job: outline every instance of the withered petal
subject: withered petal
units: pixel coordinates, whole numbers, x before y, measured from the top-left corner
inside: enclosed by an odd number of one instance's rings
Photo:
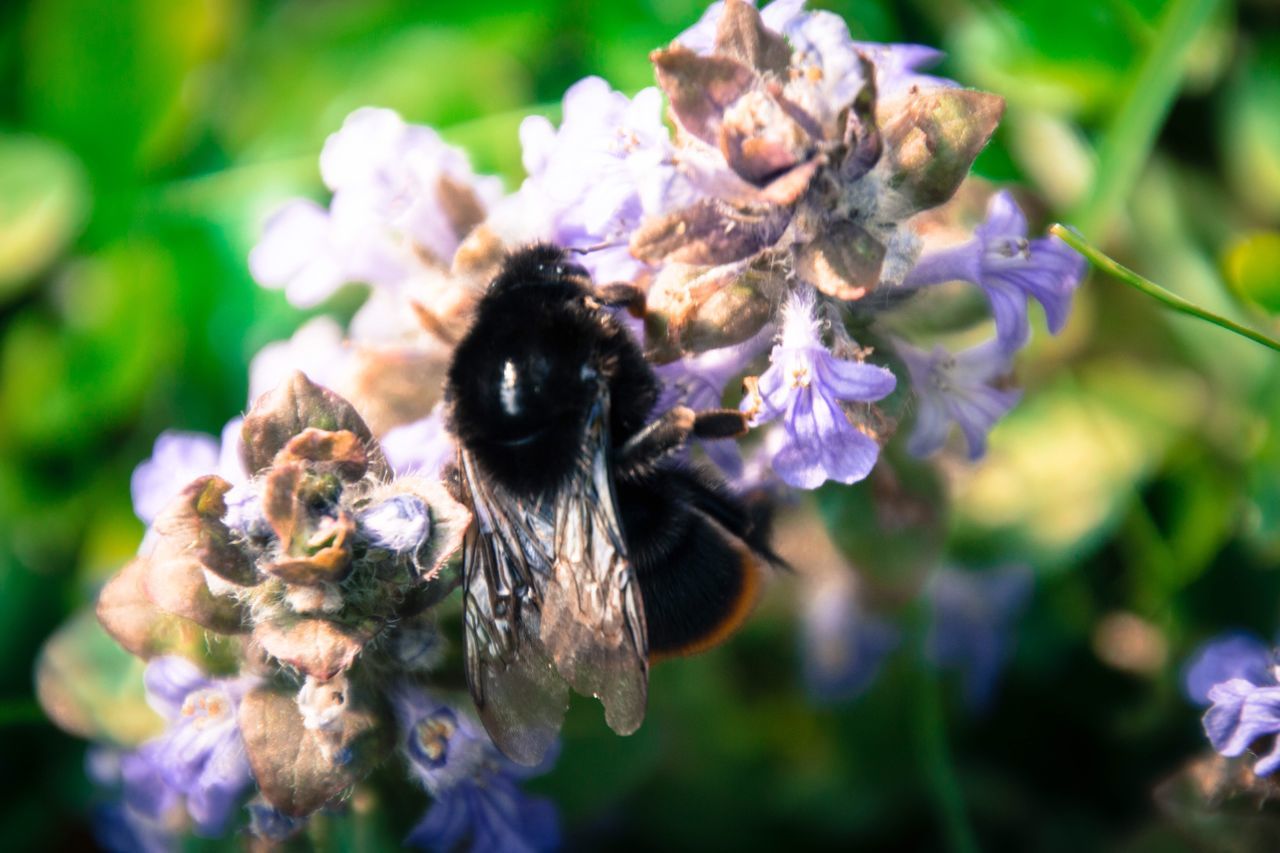
[[[878,282],[886,251],[884,246],[863,228],[850,222],[837,222],[812,240],[795,250],[795,269],[799,277],[818,288],[822,292],[839,300],[857,300],[874,288]]]
[[[790,62],[791,50],[782,36],[765,27],[756,8],[744,0],[727,0],[719,19],[715,36],[714,53],[735,59],[757,71],[771,73],[780,77],[786,74]]]
[[[356,691],[349,696],[349,706],[342,716],[342,724],[332,731],[309,730],[305,728],[293,694],[280,688],[264,686],[250,691],[240,705],[239,722],[252,772],[264,796],[271,805],[288,815],[302,817],[314,812],[360,780],[383,758],[390,746],[393,736],[385,713],[380,713]]]
[[[317,618],[303,618],[261,623],[254,628],[253,638],[269,655],[323,682],[350,668],[372,635],[370,631],[348,627],[327,619]]]
[[[667,94],[672,114],[685,131],[711,145],[716,144],[718,130],[725,109],[757,84],[758,78],[752,70],[735,59],[725,56],[702,56],[677,44],[662,50],[654,51],[650,57],[655,66],[659,86]]]
[[[352,482],[363,477],[369,466],[365,443],[354,433],[349,430],[331,431],[308,427],[293,437],[277,454],[273,464],[276,467],[294,462],[303,463],[306,467],[322,471],[333,470],[343,481]]]
[[[772,245],[781,237],[791,217],[790,210],[770,205],[752,207],[731,205],[712,199],[704,199],[685,209],[663,216],[649,218],[633,233],[630,245],[632,256],[648,262],[674,262],[710,266],[729,263],[749,257]]]

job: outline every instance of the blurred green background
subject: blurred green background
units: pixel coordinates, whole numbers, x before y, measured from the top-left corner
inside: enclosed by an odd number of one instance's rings
[[[266,213],[291,194],[321,195],[316,159],[324,138],[358,105],[390,106],[468,149],[478,170],[502,174],[512,189],[521,178],[517,125],[531,111],[555,116],[562,92],[579,77],[597,73],[629,93],[652,82],[646,55],[699,17],[699,0],[446,3],[337,0],[254,3],[225,0],[21,0],[0,5],[0,631],[0,835],[8,848],[75,849],[90,844],[82,744],[48,724],[33,697],[32,662],[42,642],[134,552],[143,530],[130,509],[129,474],[165,427],[215,432],[245,405],[248,360],[264,343],[287,336],[306,316],[251,282],[244,261]],[[991,456],[976,470],[944,471],[954,502],[941,536],[867,529],[861,487],[817,496],[829,517],[848,521],[844,543],[886,598],[945,541],[951,557],[975,566],[1022,559],[1035,568],[1038,588],[993,709],[969,715],[948,691],[949,763],[984,848],[1016,851],[1218,849],[1243,831],[1185,808],[1158,809],[1152,790],[1204,747],[1196,712],[1178,694],[1178,666],[1197,643],[1230,625],[1273,636],[1280,622],[1280,359],[1264,349],[1162,310],[1116,283],[1093,276],[1082,289],[1067,332],[1024,353],[1019,367],[1027,397],[993,436]],[[941,73],[1008,98],[1007,118],[976,170],[990,180],[1022,182],[1043,200],[1040,221],[1068,221],[1129,265],[1200,304],[1275,333],[1280,305],[1280,7],[1271,0],[1106,0],[930,3],[822,2],[845,16],[856,39],[936,44],[950,53]],[[933,751],[914,733],[920,671],[909,648],[896,656],[867,695],[847,705],[816,707],[800,688],[794,592],[784,581],[738,639],[708,656],[655,669],[650,721],[636,738],[616,739],[579,707],[559,769],[532,785],[562,804],[569,840],[578,846],[777,847],[803,840],[815,846],[931,850],[943,845]]]

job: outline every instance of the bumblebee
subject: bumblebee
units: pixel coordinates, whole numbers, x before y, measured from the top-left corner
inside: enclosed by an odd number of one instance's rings
[[[479,714],[496,745],[517,763],[537,764],[553,744],[568,706],[568,689],[601,699],[610,728],[625,735],[640,727],[645,712],[649,663],[655,658],[700,651],[720,641],[742,623],[754,602],[764,565],[775,560],[763,525],[712,471],[683,462],[677,453],[691,437],[724,438],[745,432],[745,418],[735,410],[695,412],[682,405],[652,416],[661,386],[644,355],[613,309],[641,304],[641,293],[627,284],[595,288],[587,272],[556,247],[542,243],[510,253],[477,305],[472,326],[458,344],[446,380],[445,400],[451,429],[458,441],[458,488],[474,515],[463,545],[465,675]]]

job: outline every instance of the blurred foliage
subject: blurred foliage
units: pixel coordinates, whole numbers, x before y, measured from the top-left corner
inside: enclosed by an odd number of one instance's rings
[[[484,4],[428,4],[397,0],[196,0],[22,0],[0,6],[0,618],[8,633],[0,649],[1,835],[14,848],[77,849],[90,843],[82,744],[55,730],[36,708],[30,663],[39,647],[136,548],[143,528],[130,511],[128,475],[164,427],[214,432],[245,406],[247,359],[266,342],[286,336],[304,316],[250,281],[244,260],[265,215],[287,195],[321,193],[316,160],[323,138],[360,104],[390,106],[468,149],[477,167],[519,182],[518,121],[533,111],[554,116],[563,90],[589,73],[632,91],[652,81],[646,54],[699,16],[701,0],[505,0]],[[994,434],[986,462],[821,492],[817,501],[841,548],[867,571],[873,599],[900,606],[945,542],[927,526],[944,523],[950,555],[975,565],[1024,560],[1036,569],[1040,585],[994,709],[970,716],[946,693],[952,769],[984,848],[1028,850],[1220,849],[1235,843],[1235,823],[1195,821],[1156,807],[1151,791],[1204,748],[1196,713],[1177,692],[1177,665],[1197,642],[1230,625],[1272,635],[1280,621],[1280,370],[1271,354],[1216,329],[1168,315],[1112,282],[1094,278],[1083,288],[1067,332],[1038,342],[1019,365],[1026,400]],[[1211,309],[1276,332],[1280,283],[1280,8],[1268,0],[1109,0],[928,3],[822,2],[845,16],[857,38],[932,43],[950,51],[942,73],[1008,97],[1008,116],[978,168],[990,180],[1024,182],[1043,200],[1041,220],[1074,221],[1126,264]],[[615,739],[586,702],[574,708],[559,769],[533,785],[558,799],[575,846],[778,847],[802,838],[820,847],[935,849],[943,839],[928,750],[917,735],[921,666],[908,643],[865,697],[846,705],[816,708],[799,687],[791,582],[784,578],[740,638],[708,655],[654,669],[650,719],[634,738]],[[332,844],[369,847],[401,838],[423,801],[408,790],[385,810],[363,800],[326,830]],[[66,657],[104,708],[82,729],[112,733],[147,724],[116,675],[129,664]],[[1120,667],[1099,630],[1114,613],[1133,614],[1164,650],[1155,667]],[[887,489],[925,513],[888,522],[873,513],[872,489]],[[66,630],[94,630],[81,616]]]

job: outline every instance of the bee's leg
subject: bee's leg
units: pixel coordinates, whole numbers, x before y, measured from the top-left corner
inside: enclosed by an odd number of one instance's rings
[[[624,282],[616,282],[597,286],[594,290],[595,299],[601,304],[608,307],[623,307],[634,317],[641,318],[645,316],[646,295],[644,290],[632,284]]]
[[[747,431],[746,415],[736,410],[718,409],[695,412],[687,406],[675,406],[633,436],[620,449],[615,463],[624,475],[641,471],[684,446],[691,436],[707,439],[736,438]]]

